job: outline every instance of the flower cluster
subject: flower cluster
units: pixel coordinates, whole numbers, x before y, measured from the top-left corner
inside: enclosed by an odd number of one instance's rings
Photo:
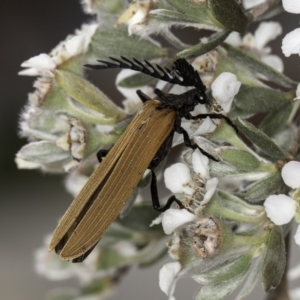
[[[66,290],[49,294],[49,299],[67,298],[71,300],[104,299],[110,296],[113,288],[132,265],[148,266],[156,262],[168,252],[173,261],[163,266],[159,274],[159,287],[169,298],[174,300],[176,282],[186,274],[202,286],[195,295],[196,300],[222,299],[241,286],[236,300],[245,299],[252,291],[257,281],[261,281],[265,291],[269,292],[281,284],[286,264],[285,240],[293,220],[299,223],[300,183],[299,145],[300,141],[299,110],[300,85],[282,74],[284,62],[277,56],[273,55],[268,43],[281,35],[283,25],[267,19],[280,11],[280,1],[257,0],[241,1],[205,0],[199,1],[177,0],[139,0],[128,3],[124,0],[82,0],[84,11],[95,16],[95,22],[85,25],[47,54],[43,53],[27,60],[21,66],[25,68],[19,75],[37,76],[33,92],[20,117],[20,134],[30,141],[17,152],[16,161],[19,168],[39,168],[46,172],[67,172],[66,189],[76,197],[98,165],[97,151],[111,148],[123,133],[135,114],[143,104],[136,92],[143,93],[149,98],[162,100],[159,95],[183,95],[193,88],[164,82],[165,76],[150,76],[152,71],[141,73],[135,68],[121,70],[116,78],[116,87],[123,96],[123,108],[118,106],[98,88],[86,79],[84,65],[121,57],[143,62],[148,66],[156,66],[159,72],[167,72],[171,78],[183,79],[172,66],[175,59],[186,59],[200,76],[206,88],[207,103],[196,105],[193,111],[181,120],[181,126],[198,150],[184,149],[179,162],[165,168],[166,158],[154,169],[158,179],[164,176],[164,183],[176,201],[163,213],[154,212],[149,197],[141,197],[141,190],[151,182],[151,173],[146,170],[120,214],[85,261],[81,264],[73,264],[61,260],[59,256],[46,250],[46,245],[36,252],[36,271],[52,280],[61,280],[75,276],[80,282],[80,289],[71,292]],[[188,45],[177,34],[182,27],[210,31],[209,36],[201,37],[196,45]],[[299,28],[284,37],[282,49],[285,55],[300,54]],[[300,13],[299,2],[294,0],[282,0],[283,8],[292,13]],[[187,136],[174,132],[172,147],[185,143]],[[254,33],[247,32],[249,22],[263,20]],[[300,246],[300,231],[299,226],[294,240]],[[253,125],[252,121],[257,116],[262,118]],[[162,46],[160,40],[165,39],[167,46]]]

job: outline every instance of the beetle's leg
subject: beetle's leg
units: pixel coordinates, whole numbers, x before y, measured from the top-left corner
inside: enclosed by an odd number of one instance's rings
[[[150,97],[145,94],[140,90],[137,90],[136,92],[139,97],[144,104],[146,101],[152,100]]]
[[[184,140],[184,144],[188,147],[194,150],[199,149],[199,150],[202,154],[215,161],[219,161],[217,159],[201,148],[196,144],[194,144],[192,143],[188,134],[185,129],[181,127],[181,120],[179,116],[176,118],[175,127],[175,131],[179,133],[179,134],[183,134]]]
[[[189,118],[194,120],[199,119],[203,119],[207,117],[210,117],[212,119],[224,119],[228,125],[229,125],[234,128],[237,134],[238,133],[238,129],[237,128],[233,123],[228,117],[223,115],[224,114],[213,113],[211,114],[200,114],[196,116],[191,116],[190,114]]]
[[[168,200],[166,204],[162,207],[160,205],[157,186],[157,181],[155,173],[153,169],[151,169],[152,176],[151,183],[151,191],[152,201],[153,207],[156,211],[163,212],[170,208],[174,201],[175,202],[179,205],[179,206],[181,209],[185,208],[181,202],[175,196],[171,196]]]
[[[101,163],[103,158],[107,155],[110,150],[111,149],[101,149],[97,152],[96,156],[97,154],[97,158],[100,163]]]

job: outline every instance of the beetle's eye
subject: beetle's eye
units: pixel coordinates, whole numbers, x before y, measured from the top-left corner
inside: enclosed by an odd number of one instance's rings
[[[206,103],[206,99],[205,94],[201,93],[199,93],[195,95],[195,100],[202,104]]]

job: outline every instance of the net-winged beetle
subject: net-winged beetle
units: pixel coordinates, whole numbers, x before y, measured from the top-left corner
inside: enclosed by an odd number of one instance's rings
[[[164,69],[157,65],[157,69],[147,61],[145,65],[135,59],[130,60],[121,56],[122,60],[111,58],[114,62],[100,61],[101,65],[86,65],[92,69],[123,68],[135,70],[170,83],[194,88],[182,94],[167,94],[158,89],[153,90],[158,98],[153,100],[140,91],[136,92],[144,103],[122,135],[90,177],[88,181],[70,206],[60,221],[54,233],[49,247],[49,251],[55,250],[63,259],[81,262],[86,258],[116,218],[141,179],[146,169],[150,169],[152,174],[151,185],[151,193],[154,210],[165,211],[175,200],[182,209],[182,205],[173,195],[167,202],[165,206],[160,206],[154,170],[166,156],[171,148],[174,131],[183,134],[185,145],[193,149],[198,149],[205,155],[212,159],[217,160],[191,141],[188,134],[181,126],[181,119],[195,120],[210,117],[214,119],[225,119],[228,123],[232,124],[229,119],[221,114],[202,114],[195,116],[190,115],[197,104],[208,104],[208,99],[205,92],[206,88],[202,82],[198,73],[184,58],[174,61],[174,70]]]

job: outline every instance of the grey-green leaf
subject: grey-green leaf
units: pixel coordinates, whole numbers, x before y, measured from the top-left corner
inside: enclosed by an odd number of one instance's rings
[[[158,80],[154,78],[149,76],[149,75],[138,73],[139,74],[134,74],[125,78],[119,82],[118,81],[118,86],[126,88],[138,88],[142,86],[149,85],[150,85]]]
[[[259,202],[264,200],[271,194],[275,194],[281,186],[282,184],[281,174],[280,173],[276,173],[263,180],[257,182],[248,189],[245,196],[245,199],[253,203]]]
[[[233,31],[236,31],[242,33],[246,31],[248,24],[248,19],[243,10],[236,0],[209,0],[208,5],[212,13],[217,20],[225,27]]]
[[[61,70],[57,70],[55,73],[55,77],[56,81],[62,90],[68,95],[81,104],[90,108],[102,114],[103,114],[103,118],[112,119],[116,121],[121,119],[125,117],[125,113],[124,113],[103,93],[99,89],[83,78],[70,72]]]
[[[156,58],[164,57],[168,55],[168,50],[150,42],[149,40],[143,39],[133,35],[129,36],[127,31],[121,28],[112,29],[100,30],[99,28],[93,37],[91,46],[92,50],[97,58],[102,58],[106,59],[110,56],[118,58],[118,57],[123,56],[131,58],[133,57],[140,60],[144,59],[149,60]]]
[[[288,77],[272,68],[272,67],[267,65],[260,60],[248,53],[242,50],[228,44],[224,43],[223,46],[227,51],[230,58],[232,64],[239,64],[241,69],[247,69],[251,70],[254,74],[260,74],[268,78],[269,80],[274,82],[285,87],[296,89],[297,83],[290,79]]]
[[[278,286],[284,273],[286,264],[286,253],[284,240],[281,228],[278,226],[274,226],[271,231],[267,246],[267,248],[262,267],[262,283],[265,291],[269,292]]]
[[[289,103],[284,105],[277,110],[270,112],[264,119],[260,124],[259,127],[265,134],[271,137],[273,137],[280,131],[281,131],[286,124],[293,110],[293,106]]]
[[[24,160],[31,162],[38,163],[50,163],[64,160],[70,157],[70,153],[57,146],[55,142],[47,141],[35,141],[37,142],[32,142],[22,147],[20,151],[18,152],[17,157],[19,157]]]
[[[212,50],[218,46],[227,38],[230,33],[230,30],[223,30],[223,31],[212,34],[208,40],[204,43],[203,42],[197,45],[184,50],[178,53],[177,53],[176,57],[181,58],[185,58],[187,59],[196,57],[206,53]]]
[[[253,262],[250,270],[247,277],[246,281],[243,285],[243,286],[235,300],[245,300],[246,298],[251,292],[254,288],[259,277],[260,272],[262,263],[262,257],[260,256],[254,261]]]
[[[224,147],[226,146],[218,148],[218,152],[219,156],[226,162],[236,167],[239,171],[243,171],[247,172],[255,170],[259,168],[260,163],[258,159],[250,153],[249,152],[232,147]]]
[[[227,261],[222,263],[202,272],[198,275],[194,275],[193,278],[194,280],[203,285],[216,285],[242,275],[245,275],[248,271],[251,265],[252,259],[252,254],[247,253],[231,261]]]
[[[253,125],[245,120],[241,119],[242,118],[237,118],[236,123],[235,123],[239,130],[252,142],[257,146],[265,153],[269,156],[270,156],[277,159],[284,159],[287,155],[281,148],[264,133]]]
[[[214,285],[204,286],[199,290],[194,299],[197,300],[221,300],[226,296],[231,293],[241,284],[245,277],[245,274],[241,274],[238,276],[230,279],[230,280]]]
[[[250,113],[254,113],[269,112],[270,110],[274,110],[279,108],[284,104],[288,105],[287,99],[284,93],[280,91],[274,90],[269,88],[259,87],[253,87],[242,85],[238,93],[235,97],[234,102],[236,106],[242,110]]]

